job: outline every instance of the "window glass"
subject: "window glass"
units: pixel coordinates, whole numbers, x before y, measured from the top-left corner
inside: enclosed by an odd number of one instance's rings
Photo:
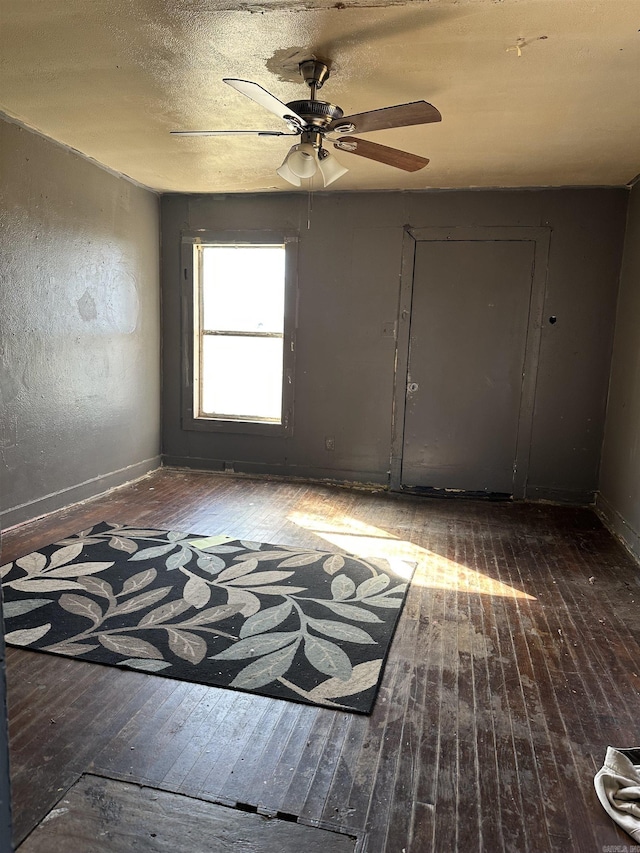
[[[202,414],[232,417],[268,419],[280,422],[282,405],[282,378],[283,338],[219,336],[203,335],[202,367]]]
[[[195,358],[199,368],[199,381],[195,388],[196,417],[281,424],[283,403],[285,296],[285,245],[251,245],[209,244],[196,247],[196,262],[199,266],[200,290],[194,294],[197,321]]]
[[[225,331],[283,332],[284,322],[285,278],[285,257],[284,246],[205,246],[202,251],[203,329]]]

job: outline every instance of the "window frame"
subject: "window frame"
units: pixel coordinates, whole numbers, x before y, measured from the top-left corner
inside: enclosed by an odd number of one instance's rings
[[[184,430],[286,437],[293,434],[294,371],[295,363],[295,332],[297,324],[297,258],[298,236],[291,232],[259,230],[227,231],[202,231],[183,232],[181,243],[182,317],[181,365],[182,381],[182,426]],[[285,297],[283,343],[283,375],[282,412],[280,423],[238,418],[223,418],[199,415],[196,406],[196,395],[199,385],[200,357],[200,331],[196,300],[200,299],[201,287],[200,270],[196,260],[197,247],[212,245],[270,245],[285,245]]]

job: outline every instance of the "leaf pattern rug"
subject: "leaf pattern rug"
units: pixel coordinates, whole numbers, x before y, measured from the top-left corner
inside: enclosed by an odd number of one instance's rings
[[[210,685],[258,692],[264,695],[370,714],[414,566],[400,560],[396,563],[231,539],[225,536],[204,537],[177,531],[145,529],[104,522],[2,566],[6,640],[8,644]]]

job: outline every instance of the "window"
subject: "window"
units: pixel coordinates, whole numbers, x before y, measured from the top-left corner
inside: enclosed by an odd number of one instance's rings
[[[189,381],[185,390],[186,405],[183,419],[187,428],[278,434],[288,433],[291,428],[293,338],[291,329],[292,301],[296,291],[291,285],[293,278],[292,240],[269,234],[240,240],[185,237],[185,280],[188,288],[186,333],[193,343],[187,349]]]

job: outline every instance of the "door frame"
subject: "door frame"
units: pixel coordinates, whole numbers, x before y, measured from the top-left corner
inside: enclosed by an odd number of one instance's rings
[[[402,485],[402,471],[412,306],[416,249],[418,242],[471,241],[507,241],[532,242],[534,247],[528,317],[521,391],[513,485],[513,499],[522,499],[526,497],[542,325],[547,281],[551,227],[517,226],[463,226],[414,228],[405,225],[403,240],[398,311],[392,421],[392,438],[389,487],[392,492],[408,489]]]

